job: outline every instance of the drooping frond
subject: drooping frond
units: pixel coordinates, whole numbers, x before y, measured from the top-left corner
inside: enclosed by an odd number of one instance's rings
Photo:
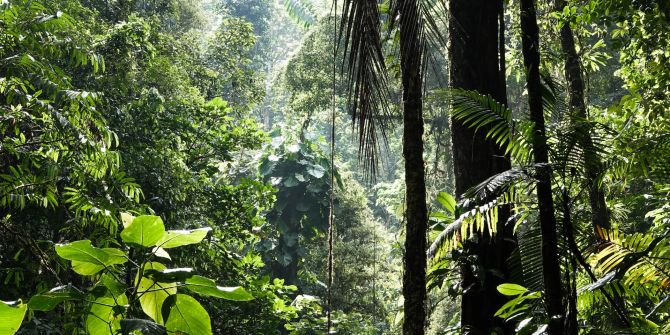
[[[609,304],[604,292],[606,292],[611,296],[626,297],[627,300],[635,301],[639,299],[646,298],[653,296],[655,292],[644,286],[636,286],[630,287],[617,282],[612,282],[597,289],[592,289],[592,284],[586,285],[582,287],[578,288],[578,292],[577,303],[579,310],[588,310],[593,308],[602,306],[605,304]]]
[[[284,7],[289,17],[297,24],[307,28],[315,22],[317,18],[316,12],[313,3],[309,0],[284,0]]]
[[[554,79],[548,72],[541,71],[541,94],[543,106],[543,109],[547,111],[550,117],[547,126],[560,121],[564,119],[564,113],[569,110],[566,108],[564,92],[566,88],[562,86],[559,81]]]
[[[410,30],[417,29],[419,38],[416,44],[424,47],[429,46],[439,49],[447,46],[447,40],[442,31],[445,31],[447,15],[448,11],[446,1],[442,0],[388,0],[389,16],[389,33],[403,22],[411,24]],[[401,19],[402,14],[405,18]]]
[[[471,202],[484,201],[497,196],[506,190],[522,181],[531,181],[538,174],[538,170],[545,168],[547,164],[533,164],[531,165],[514,167],[510,169],[494,175],[467,190],[463,195],[465,207],[468,207],[467,203]]]
[[[452,107],[452,113],[454,117],[470,128],[476,131],[483,127],[489,129],[485,137],[492,140],[505,150],[505,154],[508,154],[522,164],[529,162],[532,156],[532,151],[531,138],[533,126],[531,122],[513,119],[512,112],[503,105],[488,95],[483,95],[475,91],[459,89],[449,89],[446,93]]]
[[[391,120],[389,104],[388,81],[380,33],[380,14],[376,0],[344,0],[342,10],[341,23],[339,35],[339,44],[344,47],[345,65],[347,76],[348,105],[353,121],[353,126],[358,128],[359,144],[359,158],[365,161],[365,169],[374,175],[374,170],[377,164],[378,134],[385,140],[385,131],[388,127]]]
[[[455,220],[447,225],[434,240],[428,251],[428,257],[437,259],[448,251],[460,247],[462,242],[477,234],[495,234],[497,230],[498,214],[500,206],[514,206],[515,215],[510,219],[517,222],[523,221],[528,214],[528,208],[520,202],[520,195],[530,192],[534,182],[523,183],[534,178],[536,167],[517,167],[493,176],[465,192],[471,196],[463,199],[454,212]],[[433,218],[439,220],[443,215],[432,214]]]
[[[497,225],[499,209],[501,206],[514,205],[518,204],[518,194],[515,188],[511,188],[506,192],[492,200],[477,206],[466,211],[451,223],[447,225],[441,233],[435,238],[428,251],[429,258],[438,258],[447,252],[462,246],[462,242],[477,234],[493,234],[497,233]]]
[[[522,277],[520,282],[523,282],[526,287],[534,291],[542,291],[544,286],[542,267],[542,239],[540,226],[536,224],[534,225],[529,224],[521,226],[522,228],[518,229],[517,239],[519,256],[522,267]]]
[[[654,291],[664,291],[670,288],[670,243],[667,239],[668,233],[658,236],[646,233],[623,234],[617,230],[607,230],[598,228],[598,233],[605,241],[598,251],[591,256],[593,262],[597,271],[604,274],[602,278],[588,287],[590,291],[619,280],[623,285],[631,288],[638,287],[645,287]]]
[[[549,126],[548,142],[551,148],[550,152],[551,160],[554,164],[554,169],[564,175],[573,173],[569,171],[578,171],[583,174],[586,150],[582,145],[585,141],[583,141],[584,137],[590,136],[589,128],[580,127],[581,122],[574,118],[568,117],[561,120],[557,120]]]

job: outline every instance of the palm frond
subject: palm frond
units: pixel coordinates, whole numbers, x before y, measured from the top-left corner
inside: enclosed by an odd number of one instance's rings
[[[544,71],[541,71],[541,95],[544,110],[548,111],[550,118],[547,125],[549,128],[552,123],[559,122],[564,119],[564,115],[567,110],[565,102],[565,87],[557,80],[548,73]]]
[[[448,89],[446,94],[452,108],[452,115],[466,126],[477,131],[481,128],[487,129],[486,138],[492,140],[514,159],[523,164],[530,162],[532,155],[531,139],[533,124],[527,121],[513,119],[512,111],[488,95],[484,95],[475,91],[459,89]]]
[[[551,125],[548,140],[551,148],[550,152],[551,160],[554,164],[554,169],[560,173],[566,174],[573,173],[565,171],[578,171],[583,174],[586,151],[587,149],[582,146],[584,137],[590,135],[589,131],[584,132],[584,128],[579,126],[579,121],[569,118],[556,121]]]
[[[448,11],[446,1],[442,0],[389,0],[387,6],[389,10],[389,18],[388,31],[389,33],[404,22],[410,24],[409,29],[418,31],[418,35],[420,36],[419,45],[426,46],[430,45],[437,49],[447,46],[447,40],[443,32],[447,24],[446,20]],[[404,14],[405,18],[401,18]]]
[[[317,17],[314,7],[313,3],[309,0],[284,0],[284,7],[288,15],[296,24],[300,25],[305,28],[309,27],[316,21]]]
[[[543,264],[542,257],[542,238],[540,226],[528,224],[517,230],[517,239],[519,255],[522,266],[522,277],[520,282],[524,283],[524,286],[533,291],[543,291],[544,287],[542,268]]]
[[[603,286],[598,289],[592,289],[592,283],[578,288],[578,293],[577,304],[579,310],[589,310],[595,307],[600,307],[609,303],[605,295],[605,291],[611,296],[626,297],[627,300],[635,301],[642,298],[652,297],[655,293],[647,287],[641,286],[636,286],[630,287],[615,281]]]
[[[615,229],[609,230],[598,228],[598,234],[606,240],[598,251],[591,256],[592,262],[596,264],[594,268],[605,275],[599,281],[589,286],[590,291],[619,280],[624,286],[631,287],[647,288],[656,291],[666,291],[670,286],[670,243],[667,239],[668,233],[658,236],[647,233],[624,234]]]
[[[517,167],[493,176],[464,193],[472,197],[462,199],[455,212],[455,220],[447,225],[434,240],[428,251],[428,257],[433,258],[439,258],[449,251],[461,246],[462,242],[477,234],[496,234],[499,208],[503,206],[514,206],[515,215],[507,222],[522,222],[529,213],[528,208],[519,201],[520,195],[529,192],[534,183],[522,183],[533,178],[535,167]]]
[[[544,169],[547,164],[532,164],[530,165],[513,167],[508,170],[502,172],[494,175],[467,190],[463,195],[463,207],[469,207],[468,202],[478,202],[485,201],[500,194],[506,190],[522,181],[532,182],[539,170]]]
[[[353,120],[353,126],[358,128],[359,144],[359,158],[365,160],[366,171],[371,171],[373,175],[377,164],[378,140],[378,133],[385,139],[385,133],[392,119],[390,115],[387,73],[382,46],[380,28],[380,13],[376,0],[344,0],[339,37],[339,44],[344,47],[345,65],[347,73],[348,106]]]

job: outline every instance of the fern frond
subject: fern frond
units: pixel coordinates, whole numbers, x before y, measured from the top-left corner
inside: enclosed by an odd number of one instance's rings
[[[611,282],[608,284],[594,288],[595,283],[582,286],[578,288],[578,293],[577,304],[579,310],[588,310],[596,306],[600,307],[604,304],[610,304],[602,290],[604,290],[611,296],[624,296],[628,299],[634,301],[641,298],[653,296],[655,292],[646,287],[640,286],[629,287],[618,282]]]
[[[467,208],[469,202],[477,203],[497,196],[509,188],[523,181],[532,182],[539,171],[545,168],[547,164],[533,164],[529,165],[512,167],[508,170],[502,172],[494,175],[467,190],[463,195],[463,207]]]
[[[605,274],[603,278],[589,287],[592,290],[615,281],[621,281],[623,285],[633,288],[646,288],[657,291],[666,291],[670,286],[670,241],[666,241],[667,233],[660,236],[655,236],[645,233],[624,234],[615,229],[609,231],[598,227],[598,232],[605,240],[599,251],[593,254],[591,258],[596,270]]]
[[[493,184],[497,187],[489,186],[489,193],[483,198],[471,198],[461,201],[456,211],[457,216],[455,220],[447,225],[433,241],[428,251],[428,258],[439,258],[447,252],[462,246],[462,242],[478,234],[488,234],[493,235],[497,233],[497,227],[499,208],[503,206],[513,206],[516,214],[510,219],[519,222],[524,220],[528,214],[528,208],[520,202],[520,195],[528,192],[533,183],[528,183],[524,186],[520,181],[527,180],[529,176],[521,172],[511,172],[507,171],[490,178],[486,181],[476,186],[477,189],[483,190],[487,188],[486,184]],[[477,190],[468,192],[472,194],[477,194]]]
[[[527,288],[534,291],[544,291],[544,285],[542,269],[543,264],[542,257],[542,237],[539,225],[526,224],[521,226],[517,231],[517,239],[519,256],[522,267],[522,277],[520,281]]]
[[[482,128],[488,129],[486,138],[493,140],[498,145],[505,150],[505,154],[509,154],[513,158],[523,164],[530,162],[532,155],[531,137],[533,126],[530,122],[512,119],[512,111],[488,95],[483,95],[475,91],[459,89],[448,89],[447,96],[452,107],[452,115],[466,126],[477,131]]]

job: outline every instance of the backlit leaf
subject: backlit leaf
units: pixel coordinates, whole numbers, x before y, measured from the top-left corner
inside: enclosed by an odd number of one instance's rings
[[[129,226],[125,228],[121,233],[121,237],[123,241],[145,247],[150,247],[155,245],[165,234],[165,228],[162,219],[158,216],[153,216],[145,215],[136,217]]]

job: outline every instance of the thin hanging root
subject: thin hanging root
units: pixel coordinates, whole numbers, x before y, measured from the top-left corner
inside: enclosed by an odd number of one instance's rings
[[[331,334],[332,322],[332,317],[331,313],[332,309],[331,303],[333,279],[333,252],[334,218],[334,202],[335,168],[335,154],[336,134],[335,130],[336,114],[336,73],[337,51],[337,0],[333,0],[333,18],[334,22],[333,41],[332,85],[332,106],[331,125],[330,179],[329,204],[328,233],[328,275],[327,298],[327,334]]]

